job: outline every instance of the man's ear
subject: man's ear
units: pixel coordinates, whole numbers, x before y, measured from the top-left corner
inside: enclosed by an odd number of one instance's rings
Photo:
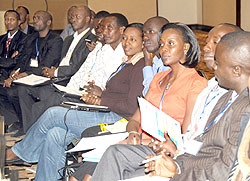
[[[123,26],[121,27],[120,28],[120,32],[122,35],[125,29],[125,27]]]
[[[86,23],[90,24],[91,19],[90,16],[87,16],[85,20]]]
[[[52,23],[52,21],[50,20],[48,20],[47,23],[48,26],[50,27]]]
[[[242,72],[242,68],[238,65],[236,65],[234,66],[232,72],[233,70],[233,75],[239,77],[240,76]]]

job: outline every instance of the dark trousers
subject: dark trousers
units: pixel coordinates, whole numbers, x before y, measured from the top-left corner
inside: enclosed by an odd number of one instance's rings
[[[22,120],[21,114],[20,107],[18,99],[17,88],[16,86],[12,86],[11,88],[8,88],[0,86],[0,115],[1,113],[4,117],[5,121],[5,125],[9,125],[13,123],[18,121],[22,121],[21,118]]]

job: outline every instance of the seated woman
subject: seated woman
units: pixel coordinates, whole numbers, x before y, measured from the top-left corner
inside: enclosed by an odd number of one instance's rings
[[[47,110],[29,130],[23,140],[7,151],[6,160],[12,160],[16,158],[16,156],[27,162],[38,162],[38,165],[36,175],[36,180],[57,180],[60,176],[57,171],[65,166],[65,147],[75,138],[80,136],[82,132],[88,127],[103,123],[113,123],[123,118],[127,119],[132,116],[138,107],[137,102],[137,97],[141,95],[143,88],[142,84],[143,78],[142,70],[144,66],[144,60],[142,51],[143,45],[143,41],[142,24],[131,24],[125,30],[122,41],[122,45],[127,58],[126,62],[120,66],[116,72],[110,77],[106,85],[106,90],[102,93],[100,98],[90,93],[82,98],[86,101],[106,106],[108,106],[112,111],[108,113],[72,110],[62,107],[53,107]]]
[[[185,133],[190,120],[194,104],[197,96],[207,85],[207,80],[199,76],[194,67],[198,64],[200,57],[200,49],[196,38],[192,31],[186,25],[179,23],[171,23],[163,26],[159,34],[160,45],[160,54],[164,64],[169,65],[172,69],[156,74],[151,83],[150,88],[145,98],[154,105],[173,118],[181,123],[182,127],[182,132]],[[117,180],[129,178],[140,175],[144,175],[144,167],[138,165],[139,161],[145,158],[146,155],[153,154],[157,150],[152,150],[147,144],[150,142],[151,138],[145,134],[142,134],[142,143],[146,145],[133,145],[135,137],[137,144],[141,144],[140,129],[140,110],[138,109],[127,125],[127,131],[130,133],[127,141],[130,145],[113,145],[106,150],[93,175],[92,180]],[[164,148],[166,142],[162,142],[162,148]]]

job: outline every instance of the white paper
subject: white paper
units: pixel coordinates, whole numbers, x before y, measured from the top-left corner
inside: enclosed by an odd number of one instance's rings
[[[141,118],[141,126],[143,130],[152,136],[160,141],[165,141],[164,132],[167,132],[171,139],[176,145],[178,150],[183,150],[183,142],[181,132],[181,128],[180,123],[160,110],[156,107],[143,98],[138,98],[139,106],[140,106]]]
[[[82,138],[78,144],[73,148],[67,151],[68,152],[73,152],[87,150],[97,148],[103,149],[105,146],[109,146],[110,145],[115,144],[120,141],[124,140],[127,136],[128,138],[128,134],[126,131],[125,133],[121,133],[108,135],[99,136],[91,137]],[[104,152],[106,149],[103,151]]]
[[[70,94],[81,96],[84,94],[86,94],[86,92],[84,90],[82,91],[69,88],[61,85],[55,84],[53,84],[57,89],[63,92]]]
[[[32,86],[37,85],[44,83],[45,83],[45,82],[50,80],[50,78],[45,77],[32,74],[30,75],[29,75],[25,77],[12,81],[15,83],[19,83]]]
[[[170,179],[171,178],[167,178],[158,176],[154,176],[150,177],[149,175],[144,175],[146,176],[140,176],[129,179],[125,179],[124,181],[169,181]]]
[[[112,125],[102,126],[110,132],[113,133],[125,132],[126,131],[126,127],[128,123],[126,119],[122,119],[116,122]]]

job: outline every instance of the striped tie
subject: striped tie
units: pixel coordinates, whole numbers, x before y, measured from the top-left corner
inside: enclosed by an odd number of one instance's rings
[[[7,58],[9,50],[10,43],[12,39],[13,38],[8,38],[6,42],[6,58]]]
[[[239,163],[237,159],[234,163],[234,164],[229,174],[228,181],[233,181],[236,179],[234,178],[233,180],[233,175],[234,177],[238,177],[236,176],[234,176],[234,175],[238,173],[239,169],[238,171],[239,167]],[[248,175],[245,180],[241,180],[244,181],[250,181],[250,175]]]

